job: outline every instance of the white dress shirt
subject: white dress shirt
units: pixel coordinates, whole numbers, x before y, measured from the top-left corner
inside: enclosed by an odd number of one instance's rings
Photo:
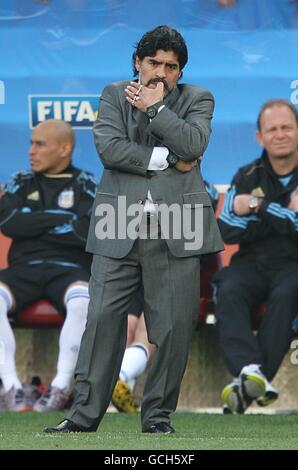
[[[169,165],[166,159],[170,151],[165,147],[154,147],[149,164],[147,169],[150,171],[162,171],[166,169]],[[148,191],[146,200],[144,206],[144,212],[156,213],[156,209],[154,205],[150,191]],[[158,108],[158,113],[163,109],[165,105],[161,105],[159,109]]]

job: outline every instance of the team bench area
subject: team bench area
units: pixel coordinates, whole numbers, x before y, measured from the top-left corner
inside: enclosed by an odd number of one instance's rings
[[[237,249],[237,245],[227,246],[224,252],[214,255],[205,256],[202,262],[203,265],[201,273],[201,286],[200,307],[198,313],[198,328],[206,324],[214,323],[214,305],[211,281],[213,274],[219,269],[228,264],[231,256]],[[63,322],[63,318],[51,304],[46,299],[42,299],[17,313],[17,317],[13,322],[13,328],[60,328]],[[0,230],[0,270],[7,266],[7,255],[11,240],[3,235]],[[254,327],[257,327],[264,311],[264,306],[262,305],[252,320]],[[221,194],[218,206],[222,205],[224,194]]]
[[[222,388],[232,380],[227,371],[219,348],[216,328],[214,326],[214,303],[212,297],[211,279],[214,272],[218,269],[228,264],[232,254],[237,250],[237,246],[228,246],[224,252],[207,257],[204,261],[201,276],[201,287],[200,310],[198,314],[198,327],[193,337],[188,364],[182,384],[178,407],[184,409],[221,407],[220,394]],[[58,350],[59,330],[63,322],[63,318],[47,300],[43,299],[19,312],[18,317],[13,323],[15,330],[17,348],[16,357],[18,371],[23,382],[30,382],[33,375],[39,375],[45,384],[49,383],[55,372]],[[298,374],[293,374],[293,366],[290,360],[292,351],[289,351],[273,383],[279,390],[283,400],[278,400],[274,406],[283,409],[298,409]],[[0,231],[0,269],[7,266],[7,255],[10,243],[9,239],[3,236]],[[253,325],[256,329],[264,311],[264,305],[262,305],[251,320]],[[144,378],[141,377],[137,384],[136,392],[141,396]],[[219,199],[223,200],[223,194]]]
[[[55,308],[51,305],[49,301],[45,299],[42,299],[25,308],[20,312],[17,313],[16,319],[13,320],[13,328],[60,328],[63,322],[63,318]],[[200,308],[198,314],[198,326],[202,326],[213,313],[213,308],[211,280],[213,273],[222,265],[221,257],[219,254],[208,256],[204,261],[204,268],[201,274],[201,289]],[[1,253],[0,262],[0,269],[1,269],[7,266],[7,255],[11,241],[0,233],[0,249]],[[208,321],[212,323],[212,319]]]

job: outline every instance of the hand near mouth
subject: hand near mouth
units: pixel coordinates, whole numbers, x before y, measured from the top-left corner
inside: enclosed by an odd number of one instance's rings
[[[150,86],[141,86],[141,88],[139,83],[132,81],[129,86],[125,89],[126,97],[127,101],[133,106],[138,109],[142,112],[146,112],[147,108],[158,102],[163,101],[164,97],[164,83],[161,81],[156,82],[151,84],[157,85],[153,88],[150,88]]]

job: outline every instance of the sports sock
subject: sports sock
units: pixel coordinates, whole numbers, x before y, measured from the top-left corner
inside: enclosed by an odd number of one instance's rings
[[[8,289],[1,285],[0,288],[0,375],[5,392],[9,391],[13,385],[17,389],[21,389],[22,385],[17,375],[16,368],[15,358],[16,344],[14,335],[7,316],[8,311],[11,309],[13,301],[12,297]]]
[[[81,338],[85,328],[89,301],[88,286],[75,286],[67,290],[65,297],[65,301],[67,314],[61,332],[59,340],[59,353],[57,367],[57,373],[51,384],[52,387],[56,387],[70,392],[71,384],[78,356],[80,346]]]
[[[129,383],[131,381],[135,379],[145,371],[149,357],[149,353],[147,347],[140,343],[135,343],[126,348],[123,358],[120,372],[119,379]]]

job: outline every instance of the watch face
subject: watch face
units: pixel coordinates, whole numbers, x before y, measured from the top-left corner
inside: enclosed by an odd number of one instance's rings
[[[176,156],[173,154],[169,154],[167,158],[167,160],[170,166],[175,166],[178,160],[177,156]]]
[[[156,116],[157,112],[155,108],[151,107],[150,106],[147,110],[147,114],[149,118],[154,118]]]
[[[256,209],[258,206],[258,199],[255,197],[254,197],[250,199],[249,204],[249,208],[252,209]]]

